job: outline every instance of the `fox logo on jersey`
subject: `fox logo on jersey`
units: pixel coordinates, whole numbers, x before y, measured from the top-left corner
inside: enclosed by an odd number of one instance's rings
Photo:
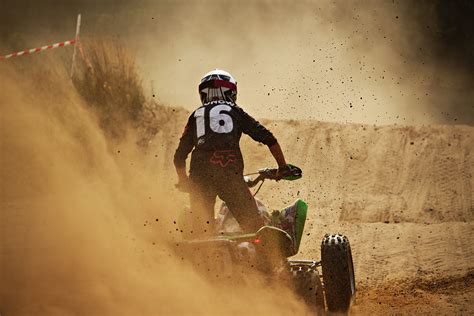
[[[222,150],[218,151],[214,151],[213,156],[209,159],[212,164],[220,165],[222,167],[226,167],[230,164],[236,162],[237,158],[235,151],[236,150]]]

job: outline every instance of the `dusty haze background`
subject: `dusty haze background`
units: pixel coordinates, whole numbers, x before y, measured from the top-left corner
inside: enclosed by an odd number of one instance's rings
[[[473,4],[469,1],[219,1],[93,1],[89,0],[61,1],[3,1],[0,8],[0,39],[5,51],[33,47],[54,41],[73,37],[76,14],[83,13],[82,35],[84,39],[105,35],[120,38],[136,56],[139,62],[149,94],[154,93],[161,102],[193,110],[198,104],[196,86],[201,76],[210,69],[220,67],[230,71],[239,81],[239,103],[256,116],[269,118],[312,119],[383,124],[442,123],[459,123],[472,124],[474,117],[472,84],[474,52],[473,44]]]
[[[290,160],[304,169],[305,176],[300,182],[267,184],[261,195],[268,204],[279,208],[292,201],[296,194],[308,201],[311,210],[301,256],[318,259],[320,237],[327,231],[347,232],[353,244],[359,296],[356,312],[385,314],[387,310],[410,313],[423,312],[465,313],[473,310],[473,188],[472,126],[473,122],[473,94],[472,3],[468,1],[372,1],[49,1],[0,1],[0,48],[3,53],[73,38],[77,12],[83,13],[82,39],[118,39],[137,57],[147,97],[191,111],[198,103],[196,85],[203,73],[217,66],[232,72],[239,82],[239,101],[250,113],[265,119],[293,119],[285,122],[265,120],[281,142]],[[119,142],[108,140],[95,116],[74,89],[67,76],[71,47],[0,63],[1,196],[0,231],[0,314],[84,314],[195,314],[302,313],[302,308],[291,295],[256,285],[251,293],[211,285],[171,255],[169,243],[175,234],[176,209],[186,202],[186,196],[173,191],[175,177],[170,161],[186,119],[186,111],[176,109],[175,119],[166,121],[145,152],[136,148],[133,132]],[[248,171],[273,163],[265,149],[243,139]],[[388,127],[357,124],[339,124],[320,121],[395,124]]]

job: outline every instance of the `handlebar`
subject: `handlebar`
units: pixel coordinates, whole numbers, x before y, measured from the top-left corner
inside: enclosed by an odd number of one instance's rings
[[[291,181],[299,179],[302,177],[302,170],[294,165],[288,164],[286,168],[282,168],[282,170],[275,168],[265,168],[258,170],[258,176],[254,179],[248,176],[244,176],[244,180],[249,188],[255,187],[258,183],[265,181],[266,179],[278,181],[281,180],[287,180]],[[190,193],[190,186],[188,182],[184,183],[179,183],[174,186],[179,190],[183,192]],[[260,186],[254,194],[257,194],[261,186]]]
[[[280,173],[278,168],[265,168],[258,170],[258,176],[254,179],[249,177],[245,177],[245,181],[250,188],[256,186],[260,182],[266,180],[275,180],[277,181],[282,179],[291,181],[299,179],[302,177],[302,170],[294,165],[288,164],[288,169],[281,173]]]

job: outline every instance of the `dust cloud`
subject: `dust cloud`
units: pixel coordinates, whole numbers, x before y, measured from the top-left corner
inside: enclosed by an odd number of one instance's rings
[[[137,57],[150,94],[163,103],[193,109],[199,101],[195,86],[203,73],[217,66],[232,72],[239,82],[239,103],[251,113],[262,118],[295,119],[288,122],[272,122],[270,126],[289,153],[301,153],[292,159],[306,171],[305,179],[284,189],[284,194],[266,193],[281,207],[295,191],[308,198],[312,210],[308,232],[317,237],[304,239],[303,254],[317,259],[318,237],[325,230],[346,231],[354,245],[356,270],[368,287],[385,282],[388,274],[395,278],[409,266],[408,277],[419,277],[419,273],[462,274],[472,270],[472,247],[466,243],[472,233],[472,176],[472,127],[375,127],[317,122],[313,120],[383,124],[473,124],[472,74],[463,63],[455,64],[450,56],[438,54],[440,47],[427,30],[441,30],[434,11],[426,10],[426,2],[396,1],[221,1],[42,1],[1,1],[0,6],[0,48],[6,53],[73,37],[76,13],[83,13],[82,39],[105,36],[118,37]],[[9,61],[0,66],[0,303],[1,315],[128,314],[298,314],[301,306],[281,289],[270,291],[257,282],[251,291],[217,286],[210,284],[172,254],[177,210],[186,199],[172,190],[175,176],[170,168],[172,154],[186,116],[170,120],[152,143],[150,152],[139,152],[131,140],[112,144],[101,132],[98,122],[76,94],[64,70],[47,60],[59,57],[69,63],[70,49]],[[254,150],[248,152],[250,168],[262,167],[261,163],[272,163]],[[411,205],[409,214],[400,217],[408,223],[390,222]],[[367,213],[355,213],[359,205],[368,206]],[[461,215],[451,216],[453,200]],[[425,243],[420,230],[434,242]],[[451,247],[450,240],[463,247]],[[458,270],[452,271],[453,257]]]
[[[142,34],[135,44],[137,56],[158,94],[167,103],[183,105],[190,109],[197,105],[196,81],[209,69],[217,67],[229,70],[236,77],[239,84],[239,102],[259,117],[275,119],[314,119],[327,121],[381,124],[448,123],[471,122],[473,117],[471,81],[464,69],[439,60],[433,50],[434,43],[426,37],[416,15],[425,8],[418,8],[407,2],[357,1],[271,1],[228,3],[224,6],[216,6],[208,1],[199,1],[174,8],[171,15],[163,9],[150,10],[142,17],[150,21],[132,26],[133,32]],[[436,23],[428,17],[427,23]]]
[[[49,0],[39,4],[23,3],[6,5],[3,36],[6,43],[18,45],[19,38],[30,37],[32,44],[39,43],[40,34],[44,31],[44,38],[60,32],[73,36],[75,16],[80,11],[83,15],[82,35],[84,39],[105,35],[120,38],[136,56],[142,71],[150,97],[154,95],[160,102],[193,110],[199,103],[196,88],[202,74],[216,67],[226,69],[236,77],[239,87],[239,103],[257,118],[312,120],[379,124],[472,124],[474,119],[472,61],[474,50],[470,45],[473,29],[470,17],[472,9],[468,1],[416,1],[283,1],[273,0],[251,1],[147,1],[100,1],[78,0],[58,5],[57,1]],[[7,32],[18,16],[34,16],[33,21],[20,21],[17,32]],[[59,14],[64,15],[64,22],[52,18]]]
[[[269,291],[263,283],[254,284],[251,291],[235,285],[231,288],[211,284],[174,254],[172,241],[177,237],[174,222],[184,197],[177,197],[170,188],[174,182],[171,172],[157,165],[155,153],[144,154],[131,142],[113,143],[106,139],[96,119],[82,102],[63,68],[48,62],[34,70],[22,71],[3,65],[0,69],[2,87],[0,91],[1,135],[0,176],[2,180],[0,199],[0,314],[5,315],[71,315],[78,314],[101,315],[176,314],[239,314],[258,313],[284,314],[303,308],[284,290]]]

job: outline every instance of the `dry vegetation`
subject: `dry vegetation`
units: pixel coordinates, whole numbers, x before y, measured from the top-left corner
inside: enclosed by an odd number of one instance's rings
[[[160,126],[167,121],[176,109],[163,106],[151,99],[146,98],[137,66],[134,59],[120,43],[116,41],[95,40],[86,42],[82,47],[78,65],[79,70],[74,79],[74,84],[79,93],[85,100],[88,105],[93,108],[98,117],[100,126],[109,138],[119,141],[123,139],[130,130],[135,131],[137,135],[137,143],[145,147],[156,133],[160,130]]]

